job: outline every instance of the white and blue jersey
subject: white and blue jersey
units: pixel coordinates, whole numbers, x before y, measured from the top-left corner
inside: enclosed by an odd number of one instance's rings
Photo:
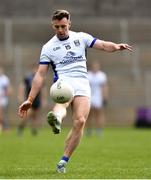
[[[86,49],[92,47],[96,40],[96,38],[95,38],[90,35],[86,33],[69,31],[69,36],[67,39],[63,40],[59,40],[56,35],[45,44],[42,49],[39,64],[46,64],[51,65],[54,72],[54,82],[58,80],[58,79],[62,79],[66,81],[73,87],[74,91],[74,96],[85,96],[90,97],[91,95],[90,87],[88,77],[86,62]]]
[[[103,98],[102,89],[105,84],[107,84],[107,76],[104,72],[100,71],[99,71],[95,73],[91,71],[89,71],[88,74],[88,78],[90,83],[91,91],[91,106],[97,108],[101,108],[103,105]]]
[[[9,89],[10,83],[9,78],[5,75],[1,74],[3,75],[0,75],[0,106],[5,107],[8,105],[8,99],[7,92],[6,94],[8,87]]]
[[[58,78],[65,77],[70,77],[87,78],[86,56],[86,49],[92,47],[96,40],[96,38],[95,38],[90,35],[86,33],[69,31],[69,38],[65,40],[59,40],[56,35],[52,38],[43,46],[40,57],[40,61],[39,64],[51,64],[52,67],[54,72],[54,80],[55,82]]]

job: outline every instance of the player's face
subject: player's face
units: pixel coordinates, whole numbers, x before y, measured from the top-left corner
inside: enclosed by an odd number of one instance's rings
[[[52,22],[52,26],[56,34],[59,39],[63,39],[69,36],[70,21],[65,18],[64,18],[60,20],[53,20]]]

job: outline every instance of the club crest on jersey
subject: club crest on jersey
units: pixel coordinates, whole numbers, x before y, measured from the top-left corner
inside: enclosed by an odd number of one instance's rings
[[[75,40],[74,42],[75,46],[80,46],[80,44],[79,40]]]

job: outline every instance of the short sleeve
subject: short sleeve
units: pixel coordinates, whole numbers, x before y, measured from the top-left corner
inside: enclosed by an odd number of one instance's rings
[[[49,52],[46,46],[43,46],[41,51],[39,64],[50,64],[51,60],[50,57]]]
[[[81,32],[81,36],[83,40],[83,42],[84,42],[86,47],[89,48],[93,47],[94,44],[97,39],[98,38],[96,38],[91,35],[87,33]]]

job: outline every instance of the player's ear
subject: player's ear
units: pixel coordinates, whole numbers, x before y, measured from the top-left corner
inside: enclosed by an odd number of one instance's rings
[[[54,27],[54,24],[52,20],[50,23],[51,28],[52,27]]]
[[[69,21],[69,29],[71,26],[71,21]]]

